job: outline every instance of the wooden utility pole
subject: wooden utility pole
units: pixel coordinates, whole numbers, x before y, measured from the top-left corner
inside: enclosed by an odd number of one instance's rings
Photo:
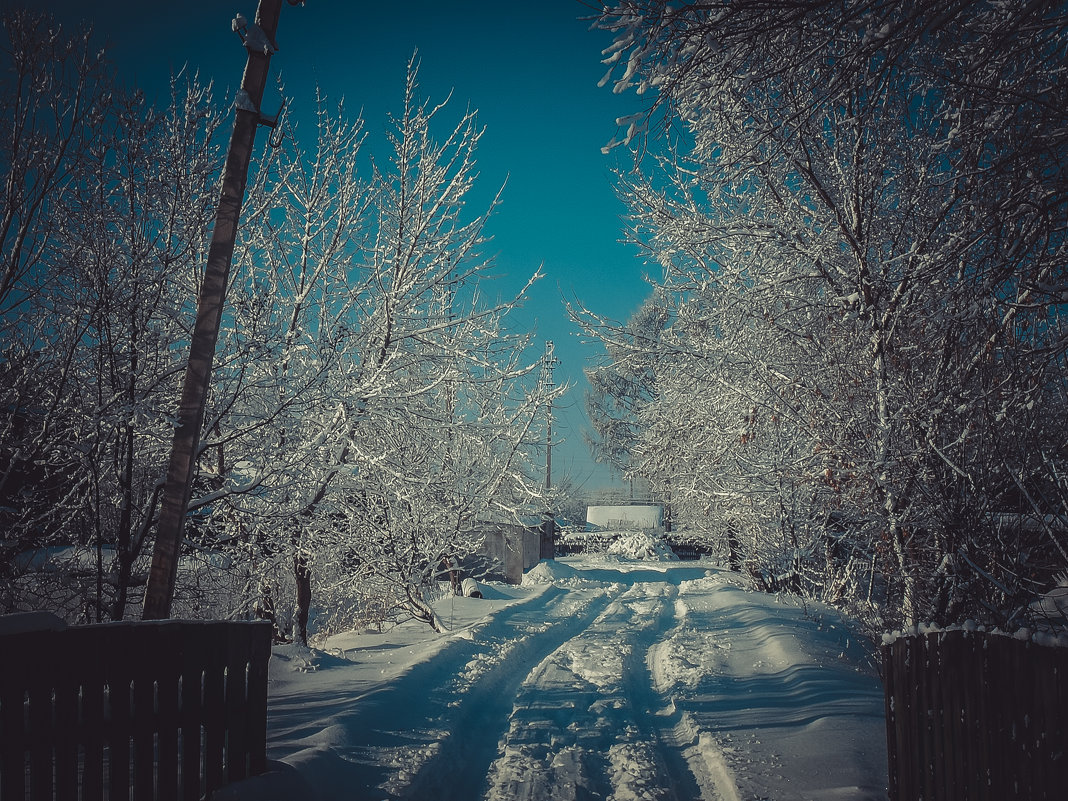
[[[196,318],[158,523],[152,563],[144,600],[143,619],[168,619],[174,593],[178,560],[190,495],[212,366],[254,141],[258,125],[276,123],[262,116],[260,110],[271,56],[276,49],[275,41],[282,0],[259,0],[254,23],[250,25],[239,15],[233,22],[234,31],[241,37],[248,52],[247,62],[235,106],[235,121],[225,165],[220,199],[206,266],[199,295]]]

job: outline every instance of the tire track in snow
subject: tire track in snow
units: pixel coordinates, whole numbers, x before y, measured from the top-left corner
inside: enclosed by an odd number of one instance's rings
[[[440,741],[436,752],[418,768],[405,788],[393,788],[398,798],[417,799],[435,798],[439,801],[472,801],[484,790],[490,766],[498,754],[499,743],[508,725],[513,699],[524,680],[544,663],[547,656],[581,633],[620,592],[620,588],[587,582],[596,586],[585,589],[572,589],[553,598],[549,604],[532,608],[516,607],[514,611],[498,615],[477,633],[478,639],[499,645],[496,653],[476,655],[459,681],[469,684],[458,706],[445,714],[450,722],[448,735]]]
[[[525,679],[517,697],[508,733],[502,742],[501,757],[493,764],[486,800],[523,799],[527,801],[591,798],[661,801],[690,801],[701,797],[703,791],[682,752],[674,721],[664,717],[665,698],[655,690],[648,657],[659,632],[672,624],[678,587],[668,578],[654,573],[649,580],[635,582],[606,607],[596,620],[553,652]]]
[[[700,636],[688,619],[689,610],[683,598],[676,597],[673,606],[673,627],[663,626],[661,631],[667,632],[647,651],[646,665],[651,686],[666,697],[667,704],[657,715],[658,735],[675,762],[674,770],[681,787],[687,773],[692,783],[687,786],[691,798],[707,801],[741,801],[733,773],[728,766],[723,752],[708,733],[703,731],[692,715],[679,709],[673,691],[675,681],[669,669],[670,659],[679,660],[679,654],[672,652],[672,646],[683,638]],[[715,650],[717,644],[706,640],[697,647]],[[686,667],[698,668],[691,664]]]

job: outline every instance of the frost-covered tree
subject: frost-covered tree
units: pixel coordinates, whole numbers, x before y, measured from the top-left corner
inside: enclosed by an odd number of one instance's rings
[[[664,286],[678,312],[667,336],[686,364],[662,372],[645,413],[646,454],[652,454],[688,401],[696,405],[692,436],[724,471],[728,486],[700,490],[710,510],[741,499],[755,511],[763,498],[794,533],[812,522],[814,537],[785,548],[813,560],[821,540],[879,569],[887,621],[980,614],[1010,623],[1025,598],[1064,563],[1064,511],[1056,502],[1021,504],[1035,486],[1050,487],[1065,458],[1064,432],[1047,424],[1064,413],[1064,274],[1066,201],[1064,172],[1067,17],[1059,6],[988,3],[869,4],[724,2],[671,4],[652,0],[604,8],[600,24],[618,35],[606,54],[615,90],[650,93],[648,113],[624,120],[623,143],[640,144],[637,169],[621,175],[621,192],[633,211],[635,237],[664,269]],[[783,546],[754,545],[760,560],[772,565]],[[705,343],[693,342],[688,316],[705,322]],[[1030,512],[1038,522],[1033,533],[1022,520],[1002,512]],[[767,535],[771,517],[754,517],[754,530]],[[662,408],[668,385],[679,398],[671,411]],[[853,594],[876,583],[871,567],[866,582],[853,580]],[[687,374],[701,374],[690,393]]]
[[[135,567],[154,518],[178,368],[172,345],[186,337],[184,315],[193,296],[193,280],[210,215],[209,197],[218,172],[214,133],[219,121],[208,90],[194,79],[173,81],[170,105],[158,112],[138,93],[117,88],[86,33],[69,38],[48,19],[19,12],[6,19],[7,45],[3,96],[11,114],[3,166],[7,201],[5,260],[2,437],[5,568],[13,593],[2,601],[7,608],[48,607],[82,620],[121,619],[138,576]]]
[[[52,314],[42,313],[63,286],[62,276],[53,268],[58,258],[54,236],[86,155],[99,133],[94,124],[108,114],[111,74],[93,49],[88,31],[69,34],[44,15],[22,11],[4,13],[0,74],[0,115],[6,121],[0,139],[0,338],[0,499],[0,518],[5,531],[0,549],[0,570],[7,579],[17,571],[15,556],[27,547],[38,545],[51,524],[34,521],[44,510],[43,496],[66,494],[58,475],[64,470],[50,458],[52,432],[63,423],[58,401],[41,395],[42,386],[55,386],[59,397],[71,379],[72,348],[66,327],[55,324]],[[2,603],[8,608],[15,600],[5,596]],[[77,318],[76,329],[85,322]]]
[[[444,109],[419,98],[415,63],[409,69],[401,113],[390,121],[390,159],[372,162],[367,177],[359,170],[362,122],[351,123],[320,99],[314,150],[302,151],[299,141],[264,155],[235,259],[235,280],[201,446],[200,475],[190,508],[200,517],[200,547],[233,550],[249,581],[249,603],[259,603],[259,587],[279,582],[281,563],[291,566],[296,638],[307,641],[313,579],[318,575],[322,605],[351,611],[354,604],[386,604],[437,625],[424,594],[435,591],[443,563],[478,545],[478,517],[492,510],[517,514],[536,494],[524,468],[525,432],[544,398],[522,391],[533,366],[519,360],[527,339],[505,333],[503,318],[523,297],[488,303],[482,292],[490,262],[481,252],[487,214],[466,219],[464,206],[475,178],[475,151],[482,133],[472,112],[465,113],[440,142],[433,134]]]

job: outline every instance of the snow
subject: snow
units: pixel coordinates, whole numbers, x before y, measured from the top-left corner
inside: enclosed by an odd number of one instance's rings
[[[609,545],[607,553],[633,559],[651,559],[659,561],[676,561],[677,557],[663,538],[646,531],[621,533],[616,540]]]
[[[607,556],[542,561],[528,572],[521,587],[483,582],[484,598],[446,597],[436,607],[450,631],[440,635],[412,621],[384,633],[352,632],[330,638],[318,649],[276,646],[270,668],[268,754],[271,772],[227,788],[215,798],[233,800],[438,798],[442,799],[686,799],[885,799],[886,769],[883,693],[870,656],[848,624],[827,606],[747,590],[739,576],[702,562],[662,562]]]

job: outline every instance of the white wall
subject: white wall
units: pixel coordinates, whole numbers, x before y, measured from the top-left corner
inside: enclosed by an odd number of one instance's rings
[[[621,530],[652,529],[661,527],[663,523],[663,508],[658,505],[605,505],[603,506],[589,506],[587,510],[587,528],[605,530]]]

